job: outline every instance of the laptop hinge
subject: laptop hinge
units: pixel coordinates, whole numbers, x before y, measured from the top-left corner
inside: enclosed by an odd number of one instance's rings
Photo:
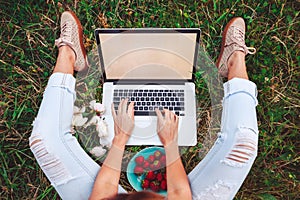
[[[119,80],[117,81],[113,81],[113,84],[116,85],[183,85],[187,82],[188,82],[187,80],[183,81],[184,80],[133,80],[135,81],[129,80]]]

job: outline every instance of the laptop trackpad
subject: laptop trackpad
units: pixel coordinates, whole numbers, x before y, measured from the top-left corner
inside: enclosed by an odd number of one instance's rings
[[[155,118],[148,116],[143,116],[141,117],[135,117],[135,126],[139,128],[148,128],[149,126],[153,126],[153,123],[156,123],[156,120],[152,120]]]

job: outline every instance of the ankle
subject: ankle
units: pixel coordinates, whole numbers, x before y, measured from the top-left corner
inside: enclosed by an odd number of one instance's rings
[[[53,73],[58,72],[70,74],[73,74],[74,70],[74,66],[76,58],[74,51],[68,46],[62,46],[60,47],[59,48],[59,52],[55,67]]]
[[[65,59],[71,63],[75,63],[76,57],[75,53],[69,46],[65,45],[66,46],[61,46],[59,49],[59,56],[63,57]]]
[[[229,57],[228,61],[227,66],[228,64],[228,80],[229,80],[233,78],[239,78],[248,79],[247,71],[245,61],[245,53],[241,51],[236,51]]]
[[[241,51],[235,51],[235,53],[234,51],[230,57],[229,57],[227,62],[228,68],[235,66],[237,64],[241,65],[239,64],[245,65],[245,53]]]

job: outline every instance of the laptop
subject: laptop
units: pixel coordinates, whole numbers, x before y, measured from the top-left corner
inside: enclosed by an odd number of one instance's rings
[[[114,124],[110,106],[113,102],[117,112],[119,102],[124,98],[128,98],[129,102],[134,101],[135,125],[132,135],[128,141],[127,145],[162,145],[157,134],[157,117],[155,113],[155,108],[162,110],[167,108],[179,116],[178,143],[181,146],[194,146],[197,142],[196,107],[194,75],[197,59],[200,33],[200,29],[191,29],[193,28],[181,29],[147,28],[145,29],[96,29],[95,33],[103,78],[104,80],[102,102],[106,109],[104,116],[108,126],[109,136],[108,140],[112,140],[114,135]]]

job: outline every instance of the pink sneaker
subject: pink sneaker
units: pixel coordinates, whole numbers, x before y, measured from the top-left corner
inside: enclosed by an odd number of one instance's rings
[[[222,37],[222,41],[221,52],[217,61],[217,65],[219,72],[223,77],[227,77],[228,75],[228,69],[227,62],[229,58],[233,53],[235,51],[241,51],[245,53],[247,56],[248,52],[250,54],[254,54],[256,51],[256,49],[252,47],[247,47],[245,44],[245,23],[242,17],[237,17],[232,19],[231,19],[229,23],[226,26],[223,32]]]
[[[81,24],[79,20],[75,14],[71,11],[64,11],[61,16],[61,20],[60,24],[61,30],[60,38],[56,40],[55,39],[55,44],[58,48],[65,45],[69,46],[74,52],[76,57],[74,68],[75,71],[81,71],[85,70],[88,66],[87,58],[85,49],[83,43],[83,33]]]

